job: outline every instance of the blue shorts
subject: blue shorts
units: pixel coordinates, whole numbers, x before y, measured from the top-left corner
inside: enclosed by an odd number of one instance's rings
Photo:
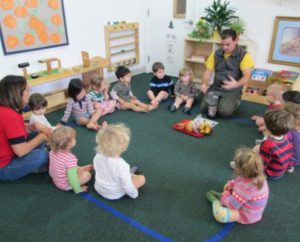
[[[76,124],[80,125],[79,119],[83,117],[89,119],[90,119],[90,116],[92,116],[88,113],[84,113],[82,114],[81,114],[75,117],[75,120]]]

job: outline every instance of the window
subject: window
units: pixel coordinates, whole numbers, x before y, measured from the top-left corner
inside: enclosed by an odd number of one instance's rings
[[[173,17],[176,18],[181,19],[185,18],[186,12],[186,0],[173,0]]]

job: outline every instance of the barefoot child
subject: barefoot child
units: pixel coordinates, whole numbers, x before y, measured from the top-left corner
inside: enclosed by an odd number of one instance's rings
[[[93,103],[94,109],[98,110],[98,108],[101,112],[101,116],[103,116],[109,113],[113,113],[115,111],[116,101],[114,100],[110,100],[110,97],[108,93],[109,87],[109,83],[103,78],[97,75],[91,78],[91,89],[89,92],[89,96],[91,100]]]
[[[119,80],[113,87],[110,93],[111,97],[115,100],[117,101],[117,107],[121,109],[122,110],[128,110],[128,109],[132,110],[136,112],[147,112],[151,111],[157,107],[157,105],[153,104],[148,105],[144,103],[137,99],[137,97],[133,95],[130,84],[131,80],[131,73],[129,69],[127,67],[123,66],[119,66],[117,70],[116,71],[116,75]]]
[[[78,125],[85,126],[89,129],[98,130],[100,127],[97,122],[101,114],[99,110],[94,111],[93,105],[89,97],[86,93],[81,80],[79,79],[72,79],[69,84],[68,89],[68,94],[69,96],[66,108],[64,114],[63,118],[61,119],[61,123],[64,124],[67,122],[72,112]],[[108,124],[105,122],[103,122],[103,126]]]
[[[85,191],[87,191],[88,187],[86,184],[91,178],[91,172],[93,169],[92,165],[81,166],[83,167],[78,166],[78,161],[76,156],[71,153],[71,149],[76,145],[76,133],[74,129],[65,126],[57,129],[53,132],[50,141],[50,145],[51,149],[50,154],[50,158],[49,173],[56,187],[62,190],[69,190],[73,189],[76,194]]]

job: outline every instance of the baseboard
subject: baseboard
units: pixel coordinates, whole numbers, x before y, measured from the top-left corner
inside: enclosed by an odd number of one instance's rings
[[[146,71],[146,67],[142,67],[132,70],[131,71],[132,75],[134,76],[139,74],[147,72]],[[107,80],[110,84],[111,83],[114,82],[118,80],[115,76],[110,76],[112,77],[108,77]]]

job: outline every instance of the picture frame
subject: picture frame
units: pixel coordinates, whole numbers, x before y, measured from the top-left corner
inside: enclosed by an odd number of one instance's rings
[[[272,39],[271,45],[268,62],[278,64],[294,66],[300,67],[300,17],[276,16],[275,21]]]
[[[36,0],[21,1],[17,0],[10,0],[2,4],[2,8],[0,8],[0,34],[2,47],[4,55],[8,55],[43,49],[67,45],[69,44],[65,17],[64,4],[63,0],[50,0],[46,1]]]

